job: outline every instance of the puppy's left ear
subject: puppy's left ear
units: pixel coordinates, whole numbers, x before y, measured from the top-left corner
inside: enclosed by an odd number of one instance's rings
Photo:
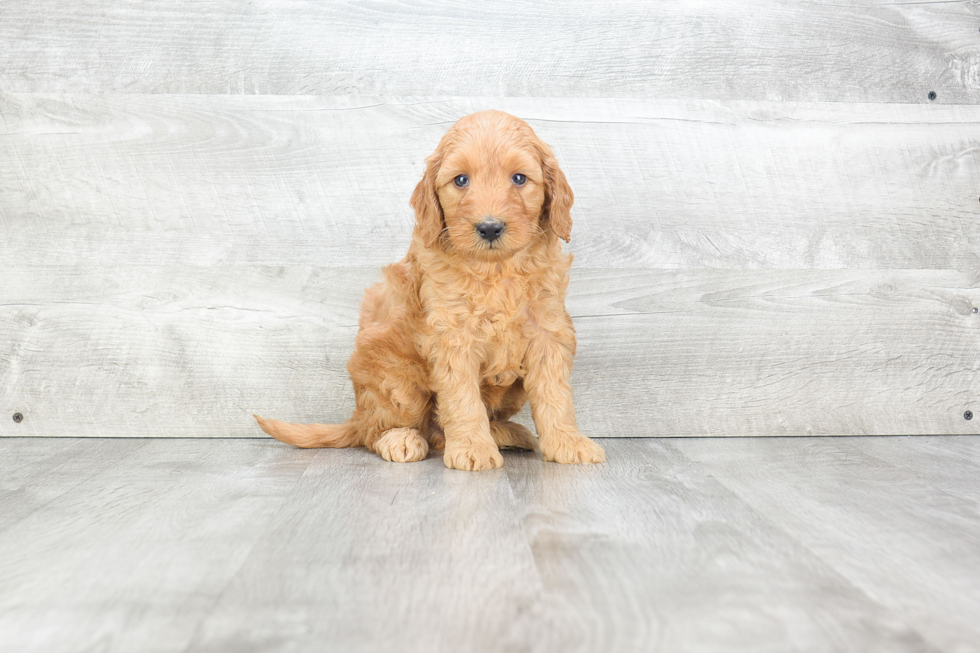
[[[573,192],[550,147],[542,142],[538,143],[545,182],[546,199],[542,211],[542,221],[547,222],[556,235],[565,241],[569,243],[572,226],[572,220],[570,212],[574,199]]]

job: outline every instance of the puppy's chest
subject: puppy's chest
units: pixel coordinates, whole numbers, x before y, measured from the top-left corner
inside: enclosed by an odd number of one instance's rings
[[[497,283],[478,289],[474,292],[460,295],[457,305],[458,311],[458,319],[465,325],[465,329],[481,340],[493,341],[517,337],[523,332],[530,319],[533,296],[533,290],[510,279],[504,279]]]
[[[481,377],[492,385],[508,385],[524,375],[524,360],[527,348],[528,330],[534,323],[531,317],[535,301],[532,290],[523,284],[506,279],[500,282],[457,297],[451,306],[452,318],[449,322],[458,334],[462,335],[482,354]]]
[[[525,297],[511,297],[496,304],[492,299],[483,304],[475,304],[470,317],[471,327],[478,340],[482,341],[483,361],[481,367],[481,380],[493,386],[508,386],[526,374],[524,363],[527,349],[528,335],[527,331],[530,323],[530,301]]]

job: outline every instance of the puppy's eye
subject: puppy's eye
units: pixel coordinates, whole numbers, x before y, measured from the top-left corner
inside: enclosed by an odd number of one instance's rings
[[[515,185],[519,186],[523,186],[526,182],[528,178],[523,174],[517,173],[512,176],[512,181]]]
[[[459,175],[454,178],[454,183],[457,187],[462,188],[467,186],[469,182],[469,178],[465,175]]]

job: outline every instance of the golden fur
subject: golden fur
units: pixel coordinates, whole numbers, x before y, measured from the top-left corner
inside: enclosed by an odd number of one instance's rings
[[[384,280],[365,291],[356,346],[347,366],[357,399],[353,416],[341,425],[293,424],[255,416],[262,429],[277,439],[301,447],[367,447],[389,461],[406,462],[424,459],[430,448],[443,449],[446,467],[480,471],[502,466],[499,448],[537,449],[539,444],[526,428],[508,420],[529,400],[544,459],[563,463],[602,463],[604,450],[577,430],[569,380],[576,343],[572,322],[564,306],[571,256],[563,253],[559,239],[570,240],[573,194],[552,152],[524,121],[495,110],[462,117],[442,138],[412,196],[417,224],[405,259],[383,268]],[[499,239],[490,243],[478,236],[475,225],[491,215],[506,225]],[[462,189],[453,182],[460,175],[468,175],[468,185]],[[516,172],[527,176],[523,186],[514,181]]]

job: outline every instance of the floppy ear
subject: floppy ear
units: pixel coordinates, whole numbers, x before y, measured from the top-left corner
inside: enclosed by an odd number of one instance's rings
[[[542,166],[545,182],[546,197],[542,213],[542,220],[547,222],[555,234],[566,242],[569,242],[572,223],[570,212],[574,199],[573,192],[553,153],[550,147],[542,142],[539,142]]]
[[[416,217],[416,229],[428,249],[435,246],[444,227],[444,215],[435,188],[435,178],[441,164],[441,156],[437,152],[426,159],[426,168],[422,179],[417,185],[410,199],[410,204],[414,209]]]

